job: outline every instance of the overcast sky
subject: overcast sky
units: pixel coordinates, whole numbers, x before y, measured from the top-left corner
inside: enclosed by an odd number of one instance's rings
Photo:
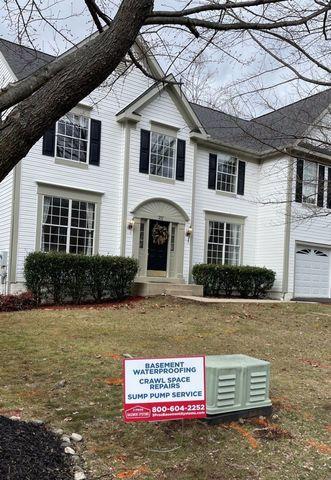
[[[258,50],[255,44],[241,43],[239,38],[236,42],[231,52],[231,56],[226,53],[210,49],[204,53],[204,71],[211,73],[211,78],[205,84],[206,98],[216,97],[222,91],[220,106],[223,110],[243,115],[254,116],[261,114],[273,108],[278,108],[283,105],[299,99],[301,95],[305,95],[309,91],[301,84],[298,92],[297,83],[284,83],[290,75],[283,69],[275,71],[276,62],[266,57],[265,53]],[[54,54],[60,53],[87,36],[93,31],[94,27],[86,11],[83,0],[70,1],[66,0],[44,0],[43,5],[54,5],[44,11],[47,16],[53,15],[52,21],[61,30],[62,36],[44,22],[35,22],[30,32],[35,48]],[[10,23],[4,8],[4,0],[0,0],[0,36],[15,41],[17,40],[17,22]],[[187,3],[180,0],[156,0],[155,4],[156,9],[176,7]],[[173,73],[180,75],[183,81],[187,81],[187,72],[181,74],[184,62],[178,63],[172,68]],[[169,33],[169,45],[178,42],[178,34],[175,30]],[[157,57],[165,69],[169,63],[169,58]],[[258,88],[267,88],[263,92],[263,99],[254,91]],[[270,85],[281,84],[276,89],[268,90]],[[238,95],[251,91],[255,93],[238,97]],[[108,5],[115,3],[110,0],[102,0]],[[258,73],[258,77],[247,82],[248,77],[253,77]],[[23,42],[28,45],[26,37]],[[234,99],[230,105],[229,98]]]

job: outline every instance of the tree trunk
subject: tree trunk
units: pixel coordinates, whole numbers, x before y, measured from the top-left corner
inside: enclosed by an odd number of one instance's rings
[[[101,34],[69,54],[71,58],[71,63],[57,74],[34,94],[18,104],[0,125],[0,181],[2,181],[5,177],[20,160],[25,157],[31,148],[41,137],[46,129],[53,124],[103,82],[117,67],[132,46],[147,16],[151,12],[153,5],[153,0],[123,0],[118,12],[111,26]]]

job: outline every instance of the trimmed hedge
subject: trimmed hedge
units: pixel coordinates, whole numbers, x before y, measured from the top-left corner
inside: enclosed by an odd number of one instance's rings
[[[20,311],[33,309],[37,303],[32,293],[30,292],[25,292],[20,294],[16,294],[0,295],[0,312],[5,312]]]
[[[260,298],[264,297],[274,284],[275,278],[275,272],[267,268],[248,266],[237,266],[213,264],[198,264],[193,267],[193,277],[196,284],[203,285],[205,295],[210,296],[218,296],[224,294],[229,297],[234,293],[238,293],[241,297],[246,298],[251,297],[256,298]]]
[[[137,260],[131,258],[111,256],[90,256],[51,252],[47,253],[39,252],[29,253],[26,258],[24,271],[27,287],[34,295],[39,305],[43,301],[51,301],[58,305],[68,301],[78,304],[91,298],[98,302],[105,299],[110,300],[120,300],[130,295],[134,279],[138,270]]]

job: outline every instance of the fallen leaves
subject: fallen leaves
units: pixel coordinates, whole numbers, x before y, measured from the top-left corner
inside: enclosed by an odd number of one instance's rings
[[[253,449],[257,449],[259,447],[259,443],[257,441],[250,432],[237,423],[236,422],[232,422],[229,424],[229,428],[234,430],[241,434],[248,442],[249,444]]]
[[[104,380],[107,385],[116,386],[122,386],[124,381],[122,377],[115,378],[109,377]]]
[[[143,466],[141,466],[137,468],[132,470],[125,470],[123,471],[118,473],[115,478],[122,479],[128,479],[135,478],[141,475],[141,474],[145,474],[150,473],[150,471],[147,467]]]
[[[250,424],[261,427],[253,430],[253,434],[255,437],[262,438],[269,440],[276,440],[282,438],[293,438],[293,435],[289,431],[274,423],[270,423],[268,419],[264,417],[260,417],[258,418],[253,418],[249,420]]]
[[[322,364],[322,363],[316,360],[307,359],[303,358],[299,359],[305,364],[313,367],[316,368],[330,369],[331,367],[331,366],[326,364]]]
[[[320,453],[331,455],[331,448],[329,445],[322,443],[320,443],[313,439],[311,439],[307,441],[307,444],[312,447]]]
[[[101,354],[102,357],[111,358],[114,360],[118,360],[119,361],[123,359],[123,356],[119,354],[115,354],[110,352],[105,352]]]
[[[291,412],[297,409],[291,404],[290,400],[286,397],[272,397],[271,399],[273,407],[276,410],[282,410],[287,412]]]
[[[8,417],[16,417],[20,419],[22,418],[22,410],[24,409],[6,409],[2,408],[1,410],[0,408],[0,415]]]

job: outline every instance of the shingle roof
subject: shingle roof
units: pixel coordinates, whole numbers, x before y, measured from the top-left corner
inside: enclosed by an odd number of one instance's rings
[[[303,139],[305,131],[315,123],[319,117],[331,103],[331,88],[249,121],[232,115],[197,104],[191,103],[191,107],[208,134],[215,140],[239,149],[261,154],[291,146],[301,140],[300,145],[307,147],[307,139]],[[53,60],[54,56],[19,45],[4,39],[0,39],[0,50],[16,76],[19,80],[29,75]],[[321,151],[320,145],[316,150]],[[309,148],[315,148],[309,144]]]
[[[331,103],[331,88],[316,94],[249,121],[228,114],[192,103],[191,105],[207,132],[214,139],[241,149],[253,151],[260,154],[273,150],[283,149],[294,144],[302,139],[307,129],[313,125],[320,116],[328,107]],[[307,140],[303,142],[307,144]]]
[[[55,57],[51,55],[38,51],[28,47],[22,46],[4,39],[0,39],[0,50],[18,80],[21,80],[53,60]]]

